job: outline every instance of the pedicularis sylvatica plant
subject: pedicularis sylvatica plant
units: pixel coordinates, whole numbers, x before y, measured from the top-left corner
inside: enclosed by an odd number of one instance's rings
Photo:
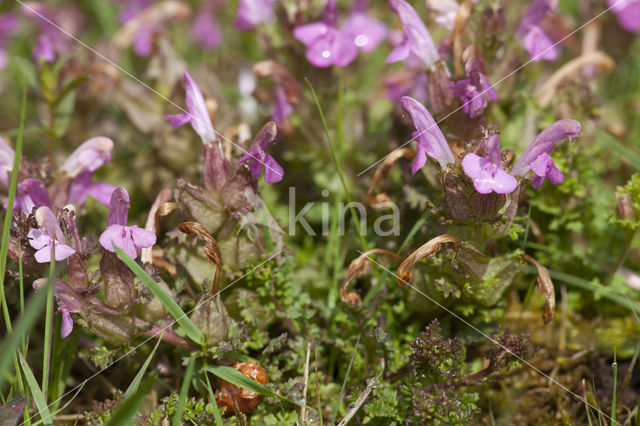
[[[640,224],[640,79],[640,0],[536,1],[474,0],[383,1],[203,0],[6,2],[0,5],[0,197],[4,220],[0,253],[0,302],[3,337],[0,347],[0,417],[2,424],[342,424],[592,424],[595,420],[632,425],[640,419],[635,376],[640,326],[640,246],[635,237]]]

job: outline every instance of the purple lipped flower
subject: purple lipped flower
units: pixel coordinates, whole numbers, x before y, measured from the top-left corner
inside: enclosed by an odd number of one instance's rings
[[[171,127],[179,127],[190,122],[192,127],[201,138],[204,144],[210,144],[218,139],[217,135],[212,124],[204,98],[199,88],[189,73],[185,70],[184,77],[184,81],[186,92],[186,101],[188,113],[184,113],[175,115],[164,115],[164,118],[170,120]]]
[[[558,168],[554,165],[553,160],[549,154],[558,142],[566,137],[570,140],[579,136],[581,129],[580,123],[574,120],[565,119],[555,122],[541,132],[534,140],[520,158],[513,168],[511,172],[513,176],[520,176],[524,177],[529,171],[533,171],[532,185],[536,190],[541,186],[546,177],[554,185],[561,184],[565,178]]]
[[[7,50],[9,43],[10,38],[17,32],[18,26],[18,20],[13,14],[9,13],[0,14],[0,70],[4,69],[8,62],[8,57]]]
[[[35,216],[39,229],[33,228],[28,232],[29,243],[33,248],[37,250],[34,256],[37,262],[42,263],[47,263],[51,261],[52,245],[54,252],[54,257],[56,261],[64,260],[76,252],[74,249],[62,243],[65,238],[55,216],[50,208],[45,205],[36,209]]]
[[[191,28],[192,34],[197,42],[206,49],[211,50],[215,49],[220,46],[222,39],[222,35],[220,27],[218,23],[213,16],[217,6],[215,1],[207,1],[197,10],[196,15]]]
[[[7,187],[9,186],[10,175],[13,169],[15,158],[15,152],[9,144],[7,140],[0,136],[0,186]]]
[[[517,179],[502,169],[500,147],[500,140],[498,134],[489,135],[486,145],[487,157],[481,157],[473,153],[469,153],[463,158],[462,164],[465,174],[471,178],[475,188],[478,193],[485,194],[492,192],[503,194],[511,193],[515,190],[518,184]]]
[[[273,6],[276,0],[239,0],[238,5],[236,19],[234,25],[239,30],[244,31],[249,30],[272,19],[274,15]]]
[[[384,40],[387,34],[387,27],[381,22],[371,17],[368,13],[368,4],[367,0],[357,0],[349,16],[342,26],[342,30],[350,36],[357,48],[365,52],[370,52],[376,49],[380,43]]]
[[[560,49],[549,37],[541,27],[543,21],[548,14],[556,10],[558,4],[558,0],[534,0],[525,13],[516,32],[516,37],[522,40],[524,46],[533,61],[545,60],[550,61],[556,60],[560,53]]]
[[[255,138],[252,144],[249,155],[242,157],[238,162],[248,162],[253,178],[258,179],[262,173],[262,167],[264,164],[264,175],[266,183],[275,183],[281,181],[284,175],[284,170],[276,161],[272,156],[266,153],[269,145],[274,142],[277,134],[277,128],[275,122],[268,122],[261,130]]]
[[[110,201],[111,196],[116,186],[105,182],[92,182],[94,172],[86,171],[76,176],[69,188],[67,203],[78,204],[78,205],[83,204],[88,196],[91,196],[104,205],[108,205]]]
[[[412,56],[419,59],[422,64],[428,69],[432,69],[439,58],[439,54],[428,30],[419,16],[410,4],[403,0],[389,0],[392,9],[399,17],[402,23],[404,30],[404,41],[395,47],[387,58],[386,62],[390,63],[408,59]]]
[[[115,252],[114,245],[120,248],[129,256],[135,259],[139,250],[153,246],[156,241],[156,235],[151,231],[135,226],[127,226],[127,218],[130,205],[129,199],[129,195],[123,187],[117,187],[112,194],[109,206],[106,229],[99,238],[100,243],[104,249],[111,252]]]
[[[320,21],[296,27],[293,32],[294,36],[306,46],[306,56],[310,63],[319,68],[329,67],[335,65],[340,67],[348,65],[356,59],[358,50],[350,35],[337,27],[337,12],[335,0],[329,0],[324,12],[323,20]]]
[[[640,32],[640,0],[607,0],[607,5],[617,16],[619,24],[626,30],[630,32]]]
[[[283,123],[286,117],[290,115],[294,110],[293,105],[287,100],[287,96],[284,90],[281,85],[276,85],[274,92],[275,101],[274,106],[272,112],[272,119],[277,123]]]
[[[34,179],[26,179],[18,184],[14,207],[14,209],[18,209],[28,216],[32,211],[34,207],[40,207],[44,206],[51,207],[51,200],[47,188],[40,180]]]
[[[60,168],[60,171],[65,173],[70,177],[74,178],[85,172],[94,172],[111,160],[113,147],[114,145],[112,139],[105,137],[95,137],[89,139],[80,145],[65,161]]]
[[[70,335],[73,329],[73,321],[71,313],[79,313],[86,312],[87,304],[85,300],[69,285],[64,281],[56,278],[54,286],[54,293],[58,306],[58,310],[61,314],[62,318],[61,329],[61,338],[64,339]],[[34,290],[39,290],[45,286],[48,280],[47,278],[42,278],[34,281],[33,286]]]
[[[140,26],[135,35],[133,41],[133,49],[136,54],[142,57],[149,57],[153,49],[153,35],[163,27],[157,23],[147,23]],[[151,5],[151,1],[147,0],[111,0],[119,5],[119,10],[118,15],[120,23],[123,24],[133,19]]]
[[[497,94],[480,68],[478,61],[475,57],[470,57],[465,64],[465,70],[466,78],[455,83],[451,83],[451,90],[454,96],[457,96],[463,102],[462,111],[472,119],[477,117],[487,107],[489,99],[494,102],[498,100]]]
[[[437,161],[442,169],[446,168],[448,164],[455,163],[455,157],[439,127],[431,115],[421,103],[411,97],[405,96],[400,101],[402,107],[405,112],[410,115],[416,129],[414,137],[417,141],[417,153],[412,166],[412,174],[415,174],[426,162],[426,156],[428,155]]]

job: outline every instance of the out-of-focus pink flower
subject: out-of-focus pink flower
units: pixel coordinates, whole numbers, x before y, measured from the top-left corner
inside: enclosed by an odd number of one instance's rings
[[[528,52],[532,61],[537,61],[542,60],[551,61],[556,60],[560,53],[560,47],[555,44],[544,31],[541,27],[543,21],[548,14],[556,10],[558,2],[558,0],[534,0],[528,8],[520,22],[516,35],[522,42],[525,48]]]
[[[392,9],[399,17],[402,23],[404,30],[404,40],[394,48],[387,58],[386,62],[391,63],[408,59],[412,57],[417,58],[427,69],[431,69],[439,59],[439,54],[429,32],[417,13],[410,4],[403,0],[389,0]]]
[[[269,122],[263,128],[256,137],[253,142],[249,155],[242,157],[238,162],[248,162],[252,175],[257,180],[262,173],[262,167],[264,164],[264,174],[266,183],[275,183],[281,181],[284,175],[284,170],[276,161],[272,156],[266,153],[268,146],[274,142],[277,131],[275,123]]]
[[[9,186],[9,181],[11,172],[12,172],[15,159],[15,152],[9,144],[7,140],[1,137],[0,138],[0,186],[7,187]]]
[[[70,335],[73,329],[73,320],[70,313],[80,313],[86,311],[87,307],[87,303],[82,298],[74,289],[65,282],[57,278],[54,285],[54,295],[57,301],[58,309],[62,316],[61,331],[61,337],[64,339]],[[48,280],[47,278],[42,278],[34,281],[33,286],[34,290],[39,290],[45,286]]]
[[[130,204],[129,201],[129,195],[125,189],[121,187],[117,187],[112,193],[107,220],[107,227],[98,240],[105,250],[115,252],[114,245],[120,248],[129,256],[135,259],[139,250],[153,246],[156,241],[156,235],[151,231],[135,226],[127,226],[127,218]]]
[[[456,17],[459,9],[459,4],[454,0],[426,0],[427,8],[436,15],[434,19],[435,22],[442,27],[450,31],[454,29]]]
[[[25,215],[29,215],[32,211],[34,207],[40,207],[44,206],[51,207],[51,200],[47,188],[40,180],[34,179],[26,179],[18,184],[17,193],[15,200],[14,209],[20,209]]]
[[[94,172],[110,161],[114,144],[112,140],[106,137],[94,137],[81,144],[65,161],[61,166],[60,171],[65,173],[69,176],[74,178],[85,172]]]
[[[276,0],[239,0],[235,23],[235,27],[240,30],[245,31],[253,28],[272,19],[274,15],[273,10],[273,6]]]
[[[488,81],[486,76],[481,72],[479,63],[475,57],[471,57],[466,61],[465,68],[466,78],[451,84],[452,93],[463,101],[462,109],[464,113],[468,114],[471,119],[475,118],[487,107],[489,99],[494,102],[498,100],[497,94]]]
[[[9,13],[0,14],[0,70],[4,69],[8,62],[7,46],[8,47],[10,38],[17,32],[18,26],[18,20],[13,14]]]
[[[607,0],[607,4],[617,16],[619,24],[626,30],[630,32],[640,32],[640,0]]]
[[[365,0],[357,0],[349,16],[345,22],[342,28],[352,39],[357,48],[365,52],[374,51],[385,38],[387,34],[387,27],[381,22],[371,17],[368,13],[368,2]]]
[[[60,261],[65,259],[75,253],[74,249],[62,243],[65,238],[55,216],[49,207],[43,206],[36,209],[35,217],[39,227],[38,229],[33,228],[28,232],[29,243],[33,248],[37,250],[34,256],[37,262],[42,263],[47,263],[51,261],[52,245],[53,247],[55,261]]]
[[[222,34],[218,22],[214,19],[214,15],[217,5],[215,1],[208,1],[203,3],[197,11],[191,30],[195,39],[200,45],[206,49],[212,50],[220,46],[222,39]]]
[[[164,119],[170,120],[171,127],[179,127],[189,122],[192,127],[201,138],[204,144],[210,144],[218,139],[209,115],[209,113],[201,91],[189,73],[185,71],[184,76],[184,80],[186,92],[186,100],[188,112],[175,115],[164,115]]]
[[[279,85],[277,85],[274,92],[275,100],[272,115],[273,120],[277,123],[283,123],[286,117],[292,113],[294,109],[292,104],[288,102],[286,94],[283,88]]]

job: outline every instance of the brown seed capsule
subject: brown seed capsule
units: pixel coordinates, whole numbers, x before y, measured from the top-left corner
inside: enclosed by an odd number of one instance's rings
[[[220,388],[216,393],[216,401],[219,407],[226,407],[228,412],[234,412],[234,398],[238,407],[242,413],[249,413],[255,410],[264,396],[246,389],[242,388],[220,379]],[[268,378],[266,372],[258,363],[252,361],[250,362],[236,362],[231,366],[258,383],[263,384],[268,383]]]

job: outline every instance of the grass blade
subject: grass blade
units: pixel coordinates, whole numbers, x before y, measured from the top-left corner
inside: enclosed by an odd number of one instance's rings
[[[215,395],[210,382],[206,370],[204,373],[204,377],[206,381],[207,389],[210,398],[213,406],[214,411],[214,415],[216,423],[216,426],[223,426],[224,424],[222,420],[221,414],[215,398]]]
[[[204,370],[210,372],[221,379],[240,387],[254,392],[264,396],[275,397],[279,399],[301,407],[305,405],[290,399],[271,390],[263,385],[256,382],[236,369],[226,366],[217,365],[219,366],[210,366],[205,368]]]
[[[116,426],[132,424],[131,420],[136,413],[144,397],[148,394],[155,379],[155,376],[152,376],[144,382],[143,382],[139,389],[129,397],[124,400],[119,406],[118,410],[112,415],[107,424],[107,426]]]
[[[192,322],[177,303],[130,257],[119,248],[114,245],[114,249],[122,260],[131,270],[160,301],[173,317],[188,337],[192,340],[200,345],[204,345],[205,339],[203,334]]]
[[[12,331],[5,337],[0,345],[0,372],[6,371],[8,366],[15,354],[23,339],[30,331],[43,311],[47,294],[46,289],[41,289],[29,298],[25,310],[24,314],[20,317]],[[0,374],[0,388],[2,388],[6,375]],[[49,281],[46,286],[53,285]]]
[[[181,387],[179,397],[178,405],[172,421],[172,426],[182,426],[182,418],[188,396],[188,393],[191,383],[195,366],[195,360],[192,359],[189,364],[186,370]]]
[[[18,353],[20,363],[31,394],[35,402],[38,409],[38,412],[44,422],[45,425],[52,425],[54,424],[45,398],[29,366],[21,353]]]
[[[347,371],[341,388],[336,406],[333,415],[331,425],[335,425],[339,407],[343,397],[344,392],[350,373],[355,357],[359,343],[361,335],[358,336],[354,349]]]
[[[136,375],[124,394],[124,397],[127,398],[131,397],[138,389],[146,371],[151,361],[152,360],[159,345],[162,340],[162,333],[158,338],[157,342],[153,349],[149,355]]]

